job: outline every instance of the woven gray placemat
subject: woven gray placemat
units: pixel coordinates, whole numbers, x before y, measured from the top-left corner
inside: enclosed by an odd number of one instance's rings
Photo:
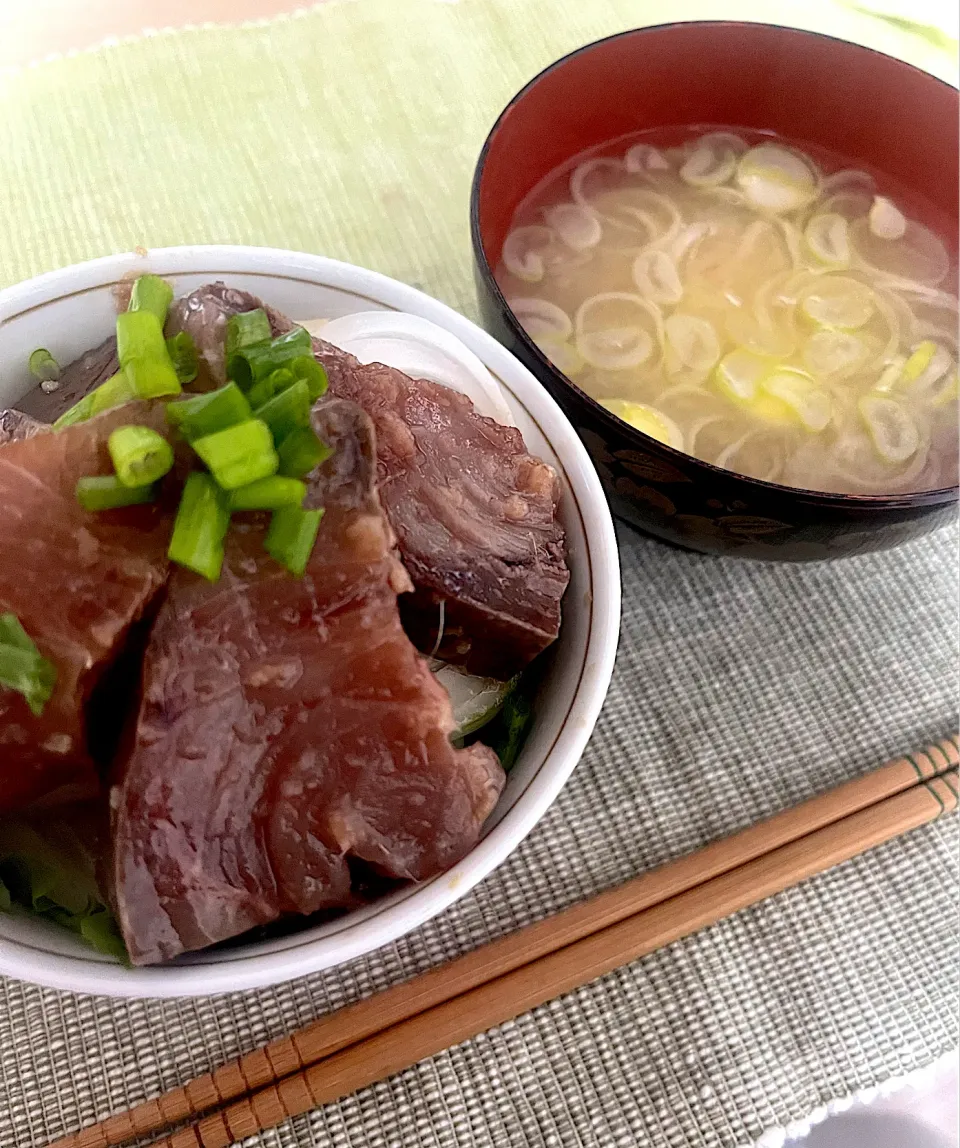
[[[115,1002],[0,982],[0,1146],[26,1148],[172,1086],[323,1013],[698,846],[951,731],[957,720],[957,532],[953,529],[889,553],[809,566],[747,564],[684,553],[621,528],[625,599],[621,647],[609,699],[583,761],[550,813],[506,864],[452,910],[398,943],[345,967],[270,990],[182,1002]],[[245,1143],[258,1148],[467,1148],[574,1146],[735,1146],[801,1118],[825,1102],[925,1065],[958,1043],[958,821],[954,816],[923,828],[359,1094]]]

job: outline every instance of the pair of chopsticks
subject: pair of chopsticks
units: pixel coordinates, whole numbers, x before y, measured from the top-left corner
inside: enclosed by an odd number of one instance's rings
[[[223,1148],[356,1091],[552,999],[955,809],[958,803],[958,738],[952,736],[693,853],[416,977],[338,1011],[169,1092],[55,1142],[49,1148],[109,1148],[149,1134],[162,1134],[151,1148]]]

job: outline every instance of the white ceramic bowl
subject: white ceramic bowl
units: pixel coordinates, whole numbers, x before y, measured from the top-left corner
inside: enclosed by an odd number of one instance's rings
[[[446,306],[405,285],[376,273],[319,256],[263,248],[199,246],[109,257],[57,271],[0,292],[0,409],[13,404],[32,385],[26,366],[30,351],[46,346],[60,363],[69,362],[110,335],[115,319],[113,288],[122,280],[149,271],[170,278],[178,295],[217,278],[252,292],[294,318],[305,319],[381,309],[411,312],[448,329],[475,353],[497,379],[530,451],[550,462],[559,473],[563,490],[562,509],[572,577],[564,602],[564,622],[536,703],[533,729],[480,843],[454,869],[422,884],[409,886],[361,910],[276,940],[247,944],[216,953],[185,956],[163,967],[127,969],[87,948],[66,931],[41,922],[0,913],[0,973],[59,989],[116,996],[172,997],[213,994],[275,984],[342,963],[398,938],[451,905],[505,859],[544,814],[575,767],[591,733],[608,688],[617,645],[620,610],[618,551],[610,514],[592,464],[571,425],[536,379],[492,337]]]

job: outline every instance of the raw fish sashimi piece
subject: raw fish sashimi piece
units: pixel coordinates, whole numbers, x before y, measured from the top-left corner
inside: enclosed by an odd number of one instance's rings
[[[0,685],[0,814],[40,801],[53,803],[90,795],[98,789],[98,776],[88,748],[85,709],[96,684],[121,651],[131,627],[144,613],[166,581],[169,523],[152,504],[92,515],[75,501],[75,484],[81,476],[112,472],[106,444],[110,431],[122,423],[135,422],[164,429],[163,409],[137,403],[58,433],[36,432],[28,420],[0,419],[7,432],[0,453],[0,613],[12,612],[57,672],[56,689],[39,717],[33,715],[21,694]]]
[[[233,518],[221,580],[212,585],[184,570],[175,571],[148,645],[137,729],[112,794],[114,900],[129,953],[136,964],[155,963],[229,938],[286,914],[307,913],[354,904],[349,858],[359,858],[384,876],[422,880],[447,868],[471,849],[503,786],[503,773],[492,751],[482,746],[457,751],[448,740],[454,725],[449,699],[401,628],[396,595],[410,586],[375,491],[375,437],[369,420],[356,405],[328,399],[314,409],[315,430],[336,452],[312,477],[309,503],[327,507],[305,576],[297,580],[265,555],[261,517]]]

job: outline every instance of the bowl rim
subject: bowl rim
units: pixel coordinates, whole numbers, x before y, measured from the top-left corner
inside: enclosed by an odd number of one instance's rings
[[[485,288],[495,301],[508,328],[527,353],[564,388],[570,388],[576,397],[587,406],[591,416],[612,432],[635,442],[637,446],[664,455],[680,467],[694,463],[719,479],[728,480],[732,477],[767,496],[786,496],[831,510],[872,509],[892,511],[942,505],[957,501],[960,496],[960,484],[929,490],[896,495],[862,494],[820,491],[757,479],[703,460],[652,438],[610,412],[555,366],[527,333],[516,318],[497,282],[483,245],[479,215],[480,190],[489,153],[505,120],[544,77],[568,64],[572,59],[623,38],[695,28],[723,29],[743,34],[757,28],[775,31],[784,35],[831,41],[851,50],[890,60],[931,82],[955,92],[953,85],[907,62],[872,48],[824,33],[761,21],[718,20],[673,21],[627,29],[593,41],[572,50],[543,68],[518,90],[500,112],[485,138],[474,168],[469,203],[471,239],[476,267]]]
[[[247,274],[290,278],[293,271],[316,285],[351,292],[370,303],[415,312],[452,332],[481,358],[539,428],[562,463],[572,508],[582,521],[588,568],[590,618],[580,679],[554,742],[525,788],[486,836],[451,870],[415,887],[402,899],[332,935],[317,937],[289,949],[246,956],[238,948],[226,962],[182,964],[121,970],[107,957],[53,953],[23,941],[0,937],[0,974],[55,989],[123,998],[170,998],[214,995],[275,985],[348,962],[402,937],[459,900],[511,854],[550,807],[580,759],[606,696],[618,646],[621,593],[619,555],[612,517],[595,470],[578,435],[558,405],[531,372],[489,334],[451,308],[416,289],[380,273],[323,256],[274,248],[237,245],[195,245],[149,250],[149,269],[163,275],[211,274],[211,265],[225,278]],[[144,268],[142,253],[126,253],[104,257],[49,272],[0,291],[0,325],[55,301],[110,286]]]

